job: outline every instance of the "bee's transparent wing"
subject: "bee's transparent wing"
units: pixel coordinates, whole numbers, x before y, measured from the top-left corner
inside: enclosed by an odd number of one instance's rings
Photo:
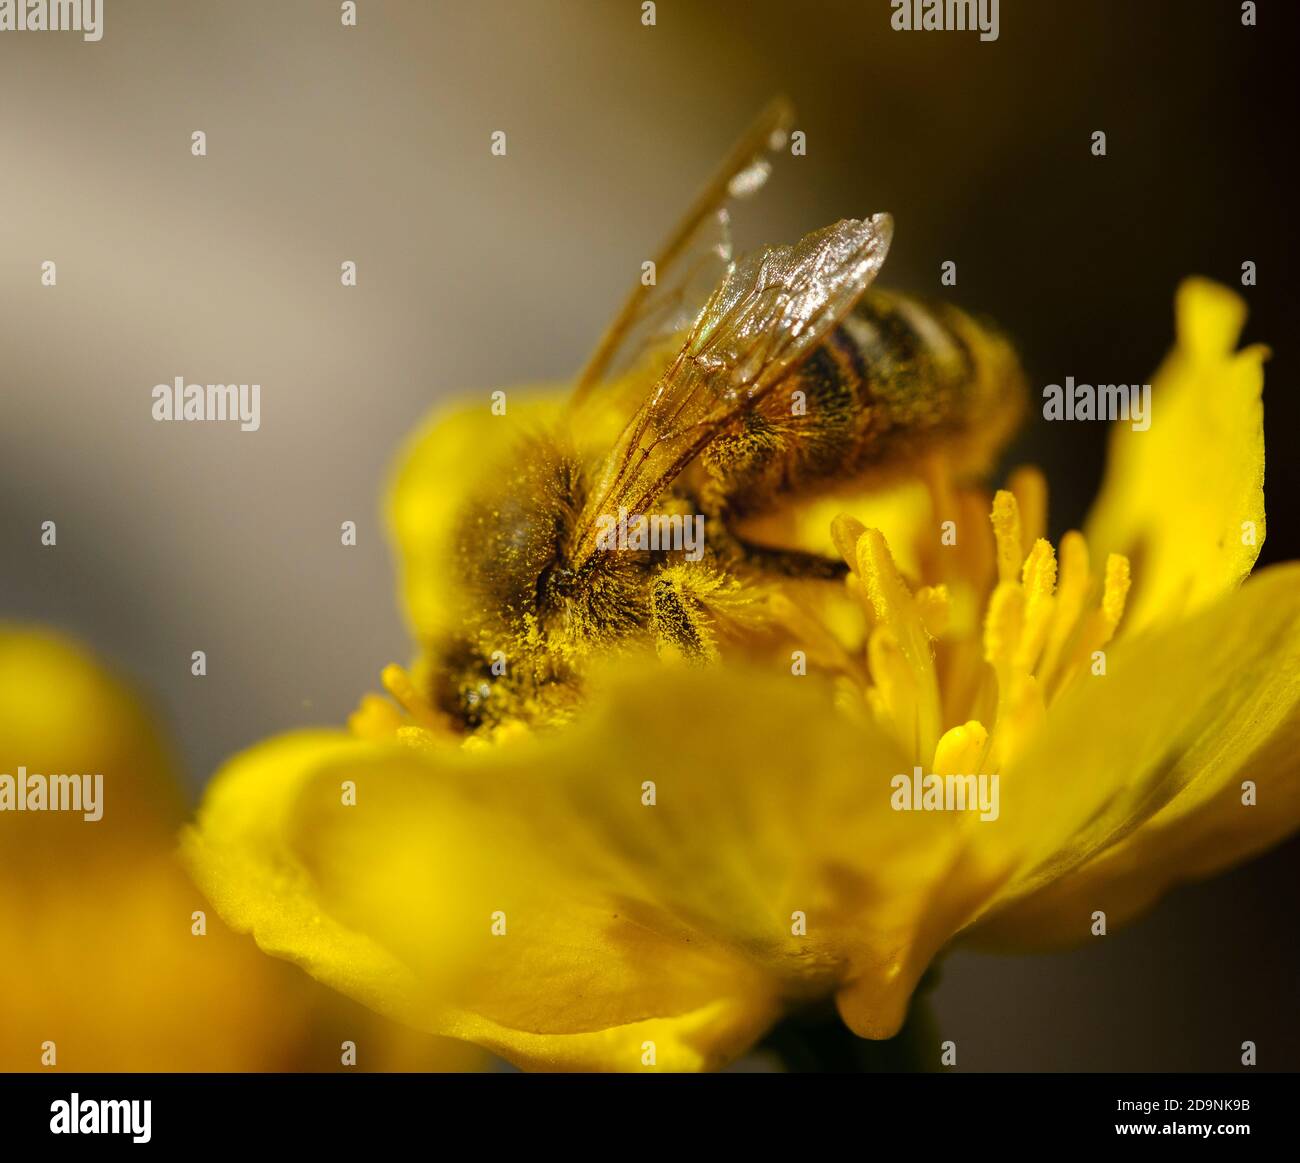
[[[765,247],[732,265],[703,308],[680,349],[624,431],[605,465],[575,533],[579,557],[590,548],[582,545],[603,513],[618,518],[620,508],[632,516],[644,513],[712,438],[744,415],[794,371],[851,309],[883,264],[892,236],[892,218],[880,213],[867,220],[845,220],[808,235],[794,246]]]
[[[599,383],[614,377],[634,364],[637,359],[688,327],[732,260],[730,229],[731,204],[752,195],[763,186],[770,171],[772,153],[785,147],[793,120],[793,108],[783,97],[772,100],[741,137],[653,258],[656,280],[652,286],[637,282],[577,379],[570,406],[578,404]]]

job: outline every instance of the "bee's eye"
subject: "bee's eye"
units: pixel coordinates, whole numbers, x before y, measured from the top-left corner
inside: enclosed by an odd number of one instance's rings
[[[540,603],[545,607],[548,597],[564,596],[571,590],[575,572],[555,562],[551,562],[540,574],[537,584],[537,594]]]
[[[482,702],[486,702],[492,694],[492,689],[489,683],[481,682],[475,687],[466,688],[463,693],[463,698],[466,706],[470,708],[476,707]]]

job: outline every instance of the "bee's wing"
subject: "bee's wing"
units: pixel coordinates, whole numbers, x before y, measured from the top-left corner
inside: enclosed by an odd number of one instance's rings
[[[751,195],[763,185],[770,170],[769,155],[786,145],[794,116],[792,106],[783,98],[774,99],[762,112],[730,152],[654,257],[656,284],[647,286],[638,281],[578,377],[570,404],[577,405],[597,384],[631,365],[636,357],[688,326],[732,259],[728,203]]]
[[[879,213],[868,220],[845,220],[808,235],[794,246],[766,247],[731,265],[692,326],[683,345],[630,422],[607,459],[574,533],[579,558],[591,549],[582,542],[591,535],[601,514],[618,517],[620,508],[633,517],[644,513],[712,438],[750,410],[798,367],[853,307],[884,261],[892,236],[892,218]]]

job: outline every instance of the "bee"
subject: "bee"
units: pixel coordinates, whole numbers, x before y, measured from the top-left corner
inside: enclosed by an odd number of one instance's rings
[[[847,571],[843,563],[792,548],[752,543],[743,534],[745,520],[851,486],[859,489],[912,469],[937,450],[965,473],[986,469],[1010,435],[1024,395],[1023,377],[1011,346],[995,329],[954,307],[872,287],[893,238],[889,214],[840,221],[810,234],[793,246],[768,246],[735,260],[726,241],[710,245],[711,232],[727,228],[731,203],[761,185],[793,122],[789,104],[777,99],[740,140],[656,256],[654,286],[637,283],[581,374],[559,420],[519,440],[463,506],[452,536],[456,591],[464,597],[454,631],[429,645],[426,670],[430,698],[466,733],[512,721],[554,722],[573,714],[594,659],[623,649],[657,649],[707,661],[737,642],[761,638],[766,596],[785,583],[832,584]],[[612,410],[622,426],[602,451],[583,441],[592,413]],[[705,546],[688,548],[676,534],[700,526]]]

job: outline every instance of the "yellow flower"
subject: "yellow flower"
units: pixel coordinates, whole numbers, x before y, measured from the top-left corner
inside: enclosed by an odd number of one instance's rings
[[[947,480],[941,464],[928,466],[928,485],[861,500],[869,525],[815,506],[785,524],[795,543],[837,545],[853,568],[844,602],[795,587],[769,595],[771,613],[806,650],[808,676],[752,659],[701,669],[623,658],[595,680],[581,714],[557,731],[509,731],[467,747],[450,740],[425,696],[428,675],[389,668],[384,681],[402,708],[367,699],[347,731],[301,733],[270,741],[236,758],[215,778],[184,848],[195,877],[228,922],[324,982],[416,1028],[477,1041],[530,1068],[714,1069],[754,1044],[785,1011],[831,996],[854,1033],[880,1039],[898,1032],[921,973],[953,941],[1035,946],[1087,939],[1099,910],[1114,924],[1138,912],[1174,882],[1225,868],[1285,836],[1300,818],[1296,759],[1300,710],[1300,565],[1269,568],[1240,588],[1262,541],[1262,349],[1233,352],[1244,310],[1230,291],[1192,280],[1178,293],[1178,345],[1154,383],[1155,422],[1146,433],[1116,428],[1107,484],[1086,536],[1068,533],[1058,551],[1041,538],[1047,505],[1042,476],[1023,470],[993,499]],[[460,598],[443,563],[455,488],[481,471],[478,421],[460,414],[419,438],[402,470],[392,507],[416,635],[430,639]],[[899,779],[977,773],[998,778],[997,812],[896,810]]]
[[[0,852],[0,1070],[144,1071],[319,1070],[339,1067],[343,1039],[357,1042],[358,1068],[422,1069],[472,1066],[474,1055],[390,1025],[260,955],[248,939],[229,932],[215,916],[203,918],[206,935],[193,931],[208,908],[175,858],[175,831],[186,813],[172,755],[135,694],[78,646],[47,631],[0,625]],[[80,811],[35,810],[53,775],[99,775]]]

